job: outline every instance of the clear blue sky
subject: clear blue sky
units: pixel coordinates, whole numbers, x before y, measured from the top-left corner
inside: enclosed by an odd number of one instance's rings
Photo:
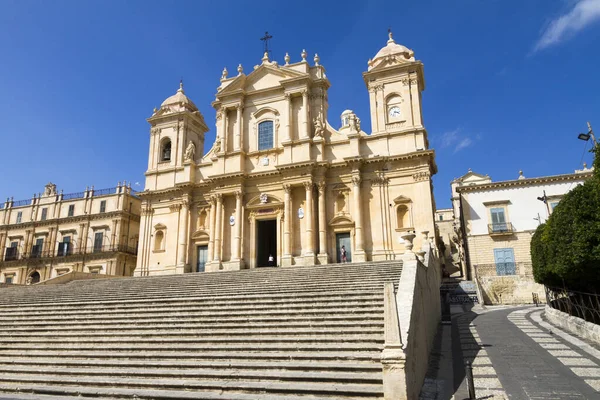
[[[561,0],[351,1],[288,2],[128,1],[24,1],[0,0],[0,124],[2,156],[0,160],[0,198],[28,199],[50,180],[67,192],[77,192],[92,184],[97,188],[111,187],[121,180],[144,183],[150,130],[146,120],[154,107],[176,91],[180,77],[184,79],[186,93],[196,102],[211,128],[205,143],[213,143],[215,113],[211,106],[223,66],[233,73],[240,62],[248,73],[260,61],[263,46],[259,39],[267,29],[274,37],[271,43],[274,58],[282,63],[286,50],[296,62],[304,47],[312,58],[317,51],[331,81],[329,120],[337,128],[340,112],[351,107],[369,128],[368,95],[361,74],[367,68],[367,60],[386,44],[388,26],[392,28],[396,41],[414,50],[416,57],[424,63],[427,87],[423,94],[424,120],[440,171],[434,178],[437,207],[449,207],[450,181],[472,169],[498,180],[517,178],[520,168],[527,177],[573,172],[583,158],[591,165],[591,154],[583,152],[585,144],[575,136],[586,129],[586,120],[594,122],[600,135],[600,0],[565,1]]]

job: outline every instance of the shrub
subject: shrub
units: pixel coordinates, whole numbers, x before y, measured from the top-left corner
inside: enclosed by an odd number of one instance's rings
[[[594,174],[592,178],[566,194],[556,207],[545,225],[541,225],[536,231],[532,238],[531,246],[532,260],[535,280],[548,286],[566,287],[572,290],[596,292],[600,287],[600,168],[599,169],[597,156],[594,162]]]

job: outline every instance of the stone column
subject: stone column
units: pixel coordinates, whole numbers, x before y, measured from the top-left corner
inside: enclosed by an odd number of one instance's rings
[[[216,211],[215,232],[215,236],[213,256],[213,261],[220,264],[221,258],[221,242],[222,220],[222,213],[223,203],[222,194],[215,194],[216,200]]]
[[[306,236],[307,245],[305,251],[305,256],[313,256],[314,254],[313,224],[313,207],[312,203],[313,199],[313,182],[304,182],[304,186],[306,191],[306,208],[305,212]]]
[[[308,138],[310,137],[309,128],[309,109],[308,96],[308,92],[309,91],[306,90],[302,91],[303,105],[303,122],[302,137],[304,138]]]
[[[235,230],[234,251],[234,260],[241,260],[241,247],[242,225],[242,221],[243,217],[242,206],[243,193],[240,191],[235,191],[236,201],[236,213],[235,222],[236,226]]]
[[[237,116],[236,127],[236,135],[234,145],[234,150],[240,150],[242,147],[242,116],[243,104],[241,103],[237,105],[237,111],[236,118]]]
[[[292,104],[292,100],[291,93],[285,93],[285,97],[287,104],[287,108],[286,129],[286,136],[284,141],[291,141],[292,135],[292,126],[293,128],[292,119],[292,115],[293,111]]]
[[[181,205],[180,218],[180,233],[179,231],[180,248],[178,264],[181,265],[186,265],[187,241],[188,227],[189,205],[189,199],[184,198]]]
[[[359,174],[352,176],[353,190],[355,209],[356,214],[354,215],[355,223],[355,256],[353,256],[353,261],[366,261],[364,254],[364,246],[362,224],[363,226],[363,214],[361,198],[361,190],[360,186],[362,180]]]
[[[326,264],[328,261],[327,241],[326,228],[327,221],[326,214],[326,204],[325,195],[326,183],[327,182],[323,181],[318,183],[319,205],[319,214],[318,218],[319,222],[319,255],[318,257],[321,264]]]
[[[284,248],[283,255],[287,257],[291,257],[291,236],[292,222],[291,197],[291,193],[292,187],[288,184],[283,184],[284,192],[284,233],[283,237],[284,241]]]
[[[216,200],[214,196],[211,196],[210,201],[210,211],[209,232],[208,253],[207,258],[210,263],[213,259],[214,250],[215,228],[215,224],[216,218],[215,216],[216,212],[216,208],[215,204]]]
[[[112,220],[111,235],[111,246],[113,249],[116,248],[116,229],[118,221],[119,220],[114,219]]]

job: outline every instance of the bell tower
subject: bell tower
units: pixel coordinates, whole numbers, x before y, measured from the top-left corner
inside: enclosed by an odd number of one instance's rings
[[[160,109],[155,109],[151,117],[147,121],[151,124],[149,155],[145,189],[158,190],[174,186],[174,184],[186,182],[193,180],[195,163],[202,157],[205,134],[208,129],[203,117],[196,106],[185,94],[183,88],[183,82],[180,82],[180,86],[176,93],[168,98],[161,104]],[[193,168],[181,168],[189,164]]]
[[[388,40],[386,46],[379,50],[373,59],[368,61],[368,70],[362,74],[369,91],[372,134],[377,134],[418,130],[424,131],[421,110],[421,93],[425,87],[423,72],[423,63],[414,59],[414,52],[406,47],[395,42],[392,36],[392,32],[388,30]],[[415,149],[427,149],[425,136],[425,143],[417,144]]]

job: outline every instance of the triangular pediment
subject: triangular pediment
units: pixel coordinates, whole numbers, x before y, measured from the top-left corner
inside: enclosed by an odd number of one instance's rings
[[[242,75],[233,80],[228,86],[218,93],[219,97],[242,89],[246,92],[250,92],[281,87],[281,82],[290,79],[308,77],[308,74],[281,67],[268,64],[262,64],[248,75]]]
[[[476,173],[472,171],[469,171],[468,173],[457,179],[457,180],[463,183],[481,183],[481,181],[491,181],[491,179],[488,175],[484,175]]]

